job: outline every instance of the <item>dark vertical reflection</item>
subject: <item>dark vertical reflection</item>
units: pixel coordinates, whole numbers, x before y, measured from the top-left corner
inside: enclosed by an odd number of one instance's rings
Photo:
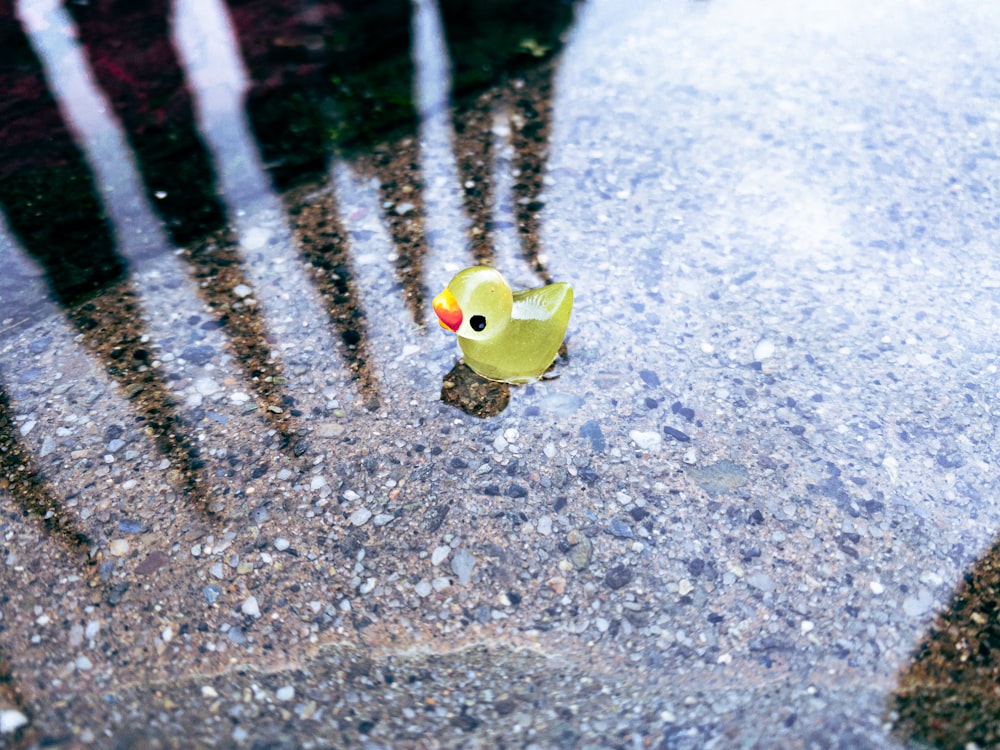
[[[217,191],[217,182],[210,154],[198,130],[192,100],[170,32],[171,1],[95,0],[85,3],[68,2],[95,75],[109,101],[135,155],[148,200],[162,219],[173,245],[185,247],[181,257],[190,265],[200,294],[226,332],[261,407],[261,414],[279,431],[283,448],[291,442],[290,410],[281,407],[285,399],[279,384],[283,382],[281,361],[272,358],[261,310],[250,306],[232,309],[232,289],[240,285],[252,288],[243,269],[236,238],[227,227],[227,217]]]
[[[295,439],[295,427],[290,409],[284,408],[288,398],[282,386],[284,369],[281,360],[273,356],[263,312],[258,306],[241,305],[234,308],[233,290],[241,285],[253,289],[243,266],[243,258],[236,239],[230,230],[225,229],[210,234],[184,248],[180,256],[188,266],[193,277],[198,283],[198,292],[224,331],[239,361],[249,388],[255,393],[262,415],[278,432],[280,449],[287,448]]]
[[[1000,541],[998,541],[965,577],[946,611],[939,616],[916,651],[912,661],[901,673],[897,690],[891,701],[891,708],[899,714],[894,730],[902,737],[939,747],[959,748],[974,747],[995,747],[1000,745]]]
[[[124,281],[114,285],[89,301],[71,307],[67,312],[70,321],[81,334],[84,345],[96,355],[127,398],[159,450],[169,459],[174,473],[170,480],[178,485],[210,515],[221,509],[209,504],[207,478],[203,473],[204,463],[199,457],[199,451],[189,436],[189,428],[178,412],[172,396],[156,369],[151,367],[151,356],[142,340],[144,333],[144,314],[136,291],[130,282]]]
[[[29,455],[17,438],[17,428],[6,391],[0,385],[0,490],[7,492],[25,513],[40,520],[47,532],[66,546],[72,554],[87,557],[92,542],[83,530],[65,513],[62,501],[51,494]]]
[[[116,252],[111,228],[103,210],[89,166],[73,138],[46,83],[42,68],[17,18],[13,0],[0,0],[0,91],[4,92],[0,99],[0,206],[5,212],[10,229],[47,272],[48,283],[58,302],[65,305],[127,275],[125,262]]]
[[[308,7],[262,0],[230,0],[230,10],[251,80],[246,106],[251,127],[276,190],[282,193],[299,248],[329,306],[330,318],[342,340],[348,364],[361,384],[370,407],[376,405],[377,386],[368,363],[364,316],[350,268],[348,239],[329,185],[330,160],[338,153],[355,157],[357,165],[378,179],[397,256],[397,270],[415,320],[422,321],[424,296],[420,283],[421,268],[426,249],[423,234],[424,208],[415,134],[417,118],[412,93],[413,70],[410,55],[410,0],[389,0],[316,3]],[[392,149],[375,150],[375,143],[403,133]]]
[[[0,0],[0,74],[5,91],[17,94],[0,98],[0,126],[4,129],[0,136],[0,198],[11,229],[27,252],[39,263],[54,298],[67,309],[70,321],[82,335],[84,345],[96,355],[132,402],[149,428],[160,450],[170,459],[188,493],[200,498],[204,487],[198,483],[200,464],[183,430],[172,399],[157,372],[148,366],[150,357],[141,341],[144,317],[137,296],[126,279],[128,266],[119,255],[90,171],[45,84],[43,70],[15,16],[12,0]]]
[[[304,195],[308,188],[290,190],[285,195],[289,219],[301,256],[305,261],[327,308],[329,318],[340,338],[345,360],[352,376],[359,385],[366,408],[373,411],[379,406],[378,387],[374,373],[369,364],[365,314],[358,303],[359,295],[356,282],[352,275],[347,234],[341,222],[334,194],[329,190],[309,198]]]
[[[499,104],[509,108],[515,177],[514,189],[515,214],[524,257],[545,281],[552,280],[540,260],[539,226],[540,196],[552,129],[553,82],[563,38],[575,18],[575,3],[565,0],[528,4],[507,0],[485,0],[476,3],[465,0],[440,0],[441,15],[452,67],[453,124],[456,154],[466,210],[471,220],[473,251],[479,262],[492,260],[491,210],[496,198],[493,187],[495,160],[492,129],[494,112]]]

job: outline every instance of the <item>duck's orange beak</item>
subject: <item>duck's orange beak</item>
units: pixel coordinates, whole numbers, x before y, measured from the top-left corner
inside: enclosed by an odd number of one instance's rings
[[[439,323],[441,327],[456,333],[463,321],[463,315],[457,301],[448,288],[444,288],[446,289],[433,299],[433,307],[439,319]]]

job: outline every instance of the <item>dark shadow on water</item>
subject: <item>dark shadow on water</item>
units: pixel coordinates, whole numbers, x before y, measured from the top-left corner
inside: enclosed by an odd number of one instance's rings
[[[442,402],[475,417],[490,418],[503,412],[509,404],[511,395],[511,388],[509,384],[490,380],[477,374],[461,360],[460,361],[444,376],[440,396]],[[567,345],[564,341],[558,350],[555,361],[539,380],[543,382],[558,379],[559,369],[569,361]]]
[[[915,652],[911,661],[901,672],[897,688],[890,701],[890,709],[899,715],[894,727],[895,733],[906,741],[916,741],[940,748],[997,747],[1000,743],[1000,540],[967,573],[945,612],[939,615]]]
[[[441,393],[441,399],[445,404],[455,407],[472,416],[483,418],[493,417],[503,412],[508,406],[510,399],[510,388],[508,384],[488,380],[475,373],[463,362],[458,362],[444,378]]]

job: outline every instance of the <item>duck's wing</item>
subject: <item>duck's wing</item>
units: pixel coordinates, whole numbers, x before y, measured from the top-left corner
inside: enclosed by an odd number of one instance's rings
[[[546,320],[558,315],[565,315],[567,320],[573,303],[573,289],[567,282],[560,282],[538,288],[518,291],[513,294],[514,302],[512,314],[513,318],[525,320],[529,319]]]

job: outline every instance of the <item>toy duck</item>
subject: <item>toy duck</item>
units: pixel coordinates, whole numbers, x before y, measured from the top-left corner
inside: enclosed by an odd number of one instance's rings
[[[538,288],[513,292],[499,272],[487,266],[478,266],[465,269],[454,276],[445,289],[432,302],[441,327],[457,334],[465,362],[478,374],[487,379],[514,384],[528,383],[540,377],[551,365],[564,338],[573,305],[573,291],[569,283],[561,282]]]

